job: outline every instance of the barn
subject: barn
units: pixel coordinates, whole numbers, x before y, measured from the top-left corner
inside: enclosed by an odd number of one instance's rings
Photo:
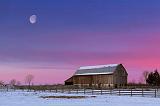
[[[104,87],[102,88],[110,87],[114,87],[125,86],[127,84],[127,80],[128,74],[126,70],[122,64],[107,64],[109,65],[104,65],[88,66],[84,66],[79,68],[74,74],[74,75],[65,81],[65,85],[75,85],[81,87],[97,87],[99,88]]]

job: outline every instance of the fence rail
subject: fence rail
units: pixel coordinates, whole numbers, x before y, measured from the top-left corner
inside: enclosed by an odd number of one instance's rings
[[[106,90],[100,89],[101,90],[87,89],[55,89],[53,90],[47,90],[50,92],[61,93],[76,94],[82,94],[97,95],[116,95],[120,96],[124,95],[131,96],[139,96],[146,97],[144,96],[149,97],[160,97],[160,91],[157,89],[110,89]]]
[[[156,88],[138,88],[134,89],[136,88],[124,89],[95,89],[79,88],[68,88],[60,87],[48,88],[44,88],[38,87],[35,89],[36,88],[32,88],[28,89],[28,91],[32,91],[37,92],[35,91],[49,92],[62,93],[77,94],[82,94],[97,95],[116,95],[120,96],[124,95],[131,96],[135,96],[150,97],[160,97],[160,89]],[[10,89],[6,88],[4,89],[0,89],[0,91],[14,91],[17,89]],[[24,88],[20,90],[25,90],[28,88],[24,89]]]

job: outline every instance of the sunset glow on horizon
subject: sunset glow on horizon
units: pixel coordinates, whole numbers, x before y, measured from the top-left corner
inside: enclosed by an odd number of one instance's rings
[[[134,81],[139,82],[142,76],[142,72],[146,70],[151,71],[156,69],[160,70],[160,18],[160,1],[156,0],[152,1],[148,0],[101,0],[101,2],[98,0],[46,0],[42,1],[24,0],[1,0],[0,3],[0,72],[0,81],[2,80],[6,82],[10,81],[11,79],[15,79],[24,83],[25,76],[28,74],[32,74],[35,76],[34,81],[35,84],[52,84],[63,83],[68,78],[73,75],[76,70],[81,66],[111,64],[118,64],[122,63],[126,69],[129,75],[129,82]],[[29,19],[35,13],[36,19],[31,20],[35,23],[30,23]]]

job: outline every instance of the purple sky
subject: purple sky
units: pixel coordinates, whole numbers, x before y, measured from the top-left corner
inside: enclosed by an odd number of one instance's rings
[[[160,43],[160,1],[158,0],[150,1],[152,0],[48,0],[40,1],[26,0],[1,0],[0,3],[0,80],[6,81],[6,82],[14,78],[21,81],[23,84],[24,78],[27,74],[33,74],[35,78],[34,82],[38,84],[55,83],[62,83],[67,78],[71,76],[79,66],[104,64],[121,63],[125,66],[129,74],[129,81],[141,81],[141,73],[145,70],[152,70],[160,68],[160,51],[159,47]],[[34,25],[29,22],[29,17],[34,14],[37,15],[37,21]]]

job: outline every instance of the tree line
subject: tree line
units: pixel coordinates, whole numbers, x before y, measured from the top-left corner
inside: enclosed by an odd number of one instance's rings
[[[157,69],[152,72],[145,71],[143,74],[144,78],[145,78],[146,84],[150,85],[151,86],[160,86],[160,74]]]
[[[20,86],[21,84],[21,82],[16,80],[17,79],[13,79],[8,83],[10,84],[6,84],[2,81],[0,81],[0,85],[5,85],[3,86],[8,85],[15,87],[13,86]],[[25,78],[24,82],[25,80],[25,84],[26,84],[30,87],[34,78],[35,77],[31,74],[28,74]]]

